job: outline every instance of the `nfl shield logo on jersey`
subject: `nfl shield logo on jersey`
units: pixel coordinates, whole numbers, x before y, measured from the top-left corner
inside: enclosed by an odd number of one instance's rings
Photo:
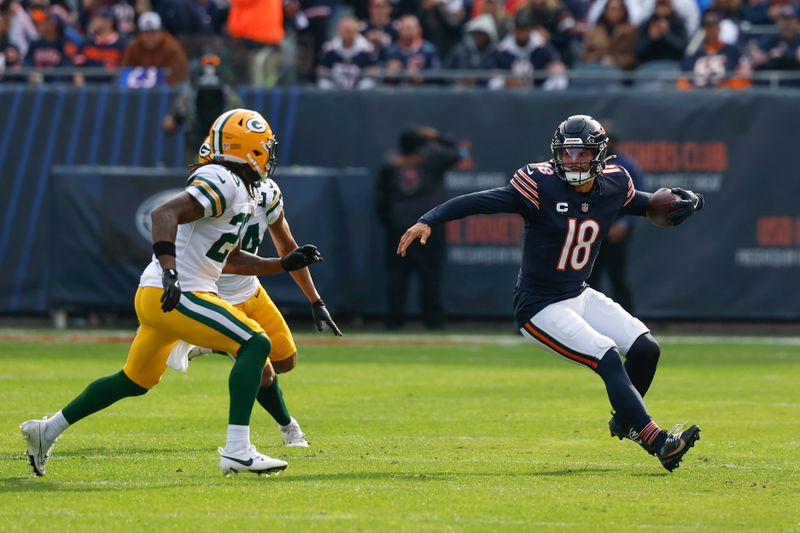
[[[589,211],[589,206],[588,202],[585,202],[581,204],[581,212],[586,213]]]

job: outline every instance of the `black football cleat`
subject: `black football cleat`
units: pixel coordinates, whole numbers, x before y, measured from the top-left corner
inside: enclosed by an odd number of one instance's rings
[[[675,469],[678,468],[683,457],[700,437],[701,428],[697,425],[693,425],[681,432],[677,432],[681,427],[674,428],[668,435],[665,443],[660,450],[656,454],[665,469],[671,472]]]
[[[616,437],[620,440],[623,440],[625,438],[631,438],[629,435],[632,428],[617,419],[616,414],[612,410],[612,417],[609,421],[608,424],[611,436],[612,437]]]
[[[628,439],[637,443],[651,455],[656,455],[656,450],[652,449],[644,443],[639,434],[633,427],[618,419],[616,413],[612,412],[612,417],[608,423],[611,436],[620,439],[618,440]]]

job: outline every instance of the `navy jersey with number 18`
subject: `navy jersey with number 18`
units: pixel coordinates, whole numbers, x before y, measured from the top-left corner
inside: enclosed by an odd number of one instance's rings
[[[528,164],[517,170],[507,186],[456,197],[421,216],[420,221],[430,225],[475,214],[516,213],[524,218],[524,227],[522,261],[515,292],[515,313],[518,323],[522,324],[549,304],[579,295],[584,289],[602,241],[611,225],[637,195],[631,177],[623,167],[609,164],[597,178],[591,192],[581,194],[557,176],[551,162]]]

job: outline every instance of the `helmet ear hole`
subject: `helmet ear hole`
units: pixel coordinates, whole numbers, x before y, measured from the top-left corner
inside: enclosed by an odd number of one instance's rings
[[[263,154],[258,150],[257,149],[253,151],[253,154],[257,157],[259,157]]]

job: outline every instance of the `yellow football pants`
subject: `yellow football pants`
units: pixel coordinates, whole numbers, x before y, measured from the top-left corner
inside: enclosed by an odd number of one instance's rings
[[[266,333],[272,343],[272,349],[269,356],[270,361],[279,361],[284,360],[296,353],[297,349],[291,332],[283,316],[260,284],[258,290],[250,299],[233,307],[242,311],[247,317],[256,321]]]
[[[265,332],[258,322],[246,316],[244,312],[214,294],[205,292],[186,292],[182,294],[178,308],[166,313],[162,311],[160,300],[163,290],[155,287],[139,287],[135,297],[135,309],[140,326],[132,343],[123,370],[130,379],[147,390],[157,385],[167,367],[166,362],[170,352],[178,340],[236,355],[242,344],[256,334]]]

